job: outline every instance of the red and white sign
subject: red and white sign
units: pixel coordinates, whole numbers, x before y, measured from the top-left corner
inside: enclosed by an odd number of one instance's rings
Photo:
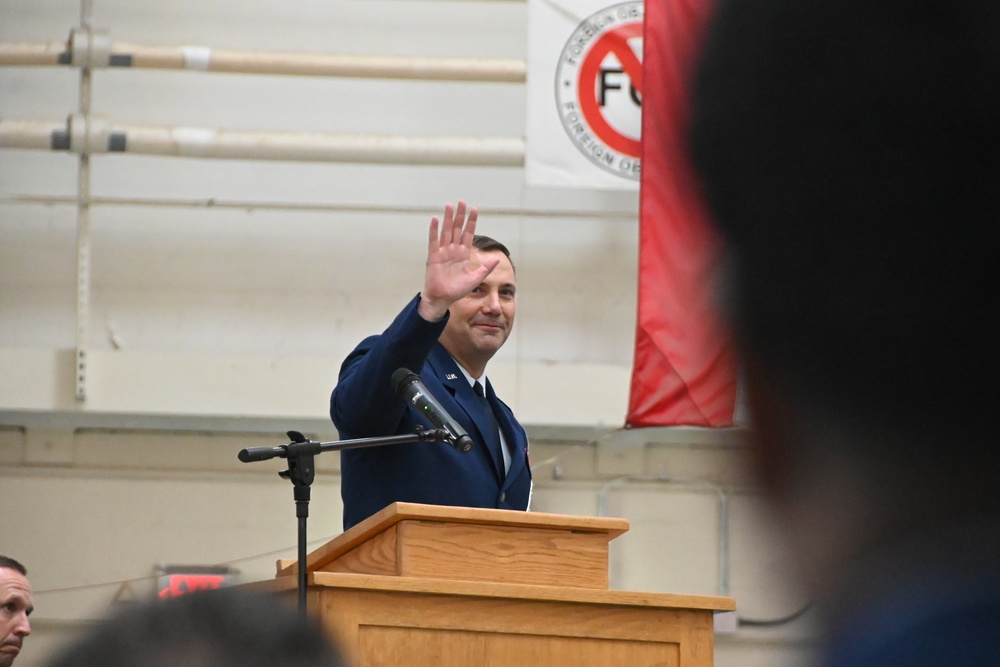
[[[643,2],[607,3],[581,0],[557,3],[546,0],[529,0],[528,111],[526,138],[526,178],[529,185],[637,189],[641,173],[640,143],[642,99]]]

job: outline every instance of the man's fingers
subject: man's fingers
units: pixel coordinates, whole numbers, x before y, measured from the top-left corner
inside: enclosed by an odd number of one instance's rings
[[[447,204],[442,218],[432,217],[429,232],[429,248],[431,252],[444,249],[453,245],[462,245],[471,247],[478,217],[478,209],[474,207],[468,208],[465,201],[459,200],[456,205]]]
[[[449,244],[453,235],[454,217],[454,208],[450,203],[445,206],[444,216],[442,221],[440,239],[440,244],[443,246]]]
[[[452,234],[450,240],[453,243],[459,244],[462,242],[463,228],[465,223],[466,207],[465,201],[459,200],[456,207],[454,225],[452,229]]]
[[[481,260],[478,269],[482,274],[480,277],[480,281],[484,280],[496,267],[500,262],[500,258],[497,253],[480,253],[479,256]]]
[[[437,249],[439,240],[438,238],[439,220],[437,216],[433,216],[430,223],[428,243],[428,252],[431,253]]]
[[[472,207],[469,211],[467,224],[466,223],[463,235],[463,242],[471,246],[473,238],[475,234],[476,225],[478,217],[478,210],[476,207]]]

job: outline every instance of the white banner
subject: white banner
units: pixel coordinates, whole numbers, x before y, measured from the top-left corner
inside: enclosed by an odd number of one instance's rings
[[[614,2],[607,0],[528,0],[527,108],[525,169],[527,185],[638,190],[640,177],[643,2]]]

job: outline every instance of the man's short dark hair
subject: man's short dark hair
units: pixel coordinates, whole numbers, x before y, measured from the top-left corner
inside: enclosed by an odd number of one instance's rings
[[[18,571],[21,575],[27,576],[27,570],[24,565],[12,558],[6,556],[0,555],[0,568],[9,568]]]
[[[482,235],[475,235],[473,238],[473,246],[479,250],[485,252],[494,252],[498,251],[503,253],[511,263],[513,269],[513,263],[511,258],[509,249],[502,243],[490,237]]]

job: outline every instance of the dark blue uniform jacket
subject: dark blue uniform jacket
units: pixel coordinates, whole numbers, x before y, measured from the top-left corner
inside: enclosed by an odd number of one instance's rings
[[[489,434],[488,423],[476,406],[479,399],[453,358],[438,341],[447,320],[429,323],[416,312],[419,296],[410,302],[383,334],[367,338],[343,361],[338,382],[331,396],[330,414],[341,440],[414,433],[418,426],[431,429],[433,425],[399,397],[391,383],[392,374],[401,367],[417,373],[431,394],[466,431],[475,443],[471,452],[463,453],[444,442],[420,442],[341,451],[342,494],[345,530],[396,501],[455,506],[527,510],[532,480],[527,459],[527,436],[509,408],[487,387],[487,395],[513,457],[508,474],[504,475],[499,438]]]

